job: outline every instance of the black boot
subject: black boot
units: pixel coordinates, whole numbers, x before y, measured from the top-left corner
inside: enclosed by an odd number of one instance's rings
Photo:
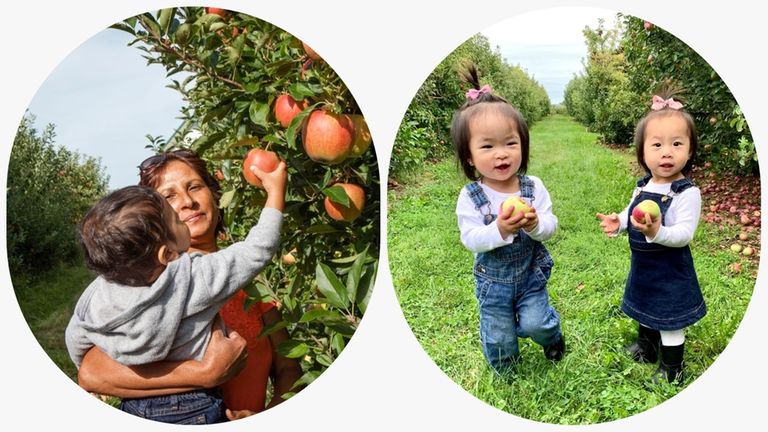
[[[628,353],[635,361],[643,363],[655,363],[658,359],[658,353],[660,341],[660,332],[643,326],[639,324],[638,335],[636,341],[625,348]]]
[[[683,381],[683,372],[684,364],[683,360],[684,352],[684,343],[677,346],[669,346],[661,345],[660,349],[661,355],[661,359],[659,367],[652,376],[652,380],[654,384],[658,384],[664,381],[671,383],[675,382],[680,383]]]
[[[550,360],[555,361],[559,361],[563,358],[565,351],[565,345],[564,338],[561,333],[559,340],[549,345],[543,347],[545,357]]]

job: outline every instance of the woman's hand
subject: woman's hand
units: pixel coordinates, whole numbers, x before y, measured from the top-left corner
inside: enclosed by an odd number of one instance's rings
[[[281,161],[273,172],[265,172],[255,165],[250,166],[252,173],[258,177],[262,182],[264,188],[268,195],[265,207],[271,207],[281,211],[283,210],[285,202],[285,195],[287,180],[287,173],[285,161]]]
[[[632,216],[630,216],[630,221],[634,228],[642,232],[647,238],[654,239],[659,231],[661,224],[661,217],[658,217],[655,222],[652,220],[651,215],[646,213],[643,221],[638,221]]]
[[[246,342],[244,338],[234,331],[225,336],[220,326],[214,325],[210,340],[205,352],[202,360],[203,368],[207,377],[206,382],[206,387],[215,387],[222,384],[235,376],[245,367],[248,354]]]
[[[251,416],[257,413],[249,410],[236,410],[234,411],[226,408],[225,413],[226,417],[231,421],[237,420]]]
[[[607,215],[601,213],[597,213],[597,218],[601,221],[600,226],[603,231],[607,236],[612,237],[617,235],[620,228],[620,223],[618,215],[614,213]]]

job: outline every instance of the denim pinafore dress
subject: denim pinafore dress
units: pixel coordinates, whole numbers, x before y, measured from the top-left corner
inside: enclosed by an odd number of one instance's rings
[[[547,346],[560,339],[560,318],[549,302],[546,287],[554,262],[543,244],[531,238],[521,229],[513,243],[489,251],[476,254],[473,271],[476,283],[476,293],[480,314],[480,333],[483,352],[490,365],[499,372],[511,366],[519,357],[518,337],[529,337],[540,345]],[[497,216],[490,206],[490,201],[476,181],[465,186],[476,208],[484,217],[485,225],[493,223]],[[534,185],[532,180],[525,176],[520,176],[521,197],[533,200]]]
[[[628,219],[628,234],[631,253],[631,263],[622,303],[622,310],[630,317],[647,327],[658,330],[677,330],[682,329],[700,320],[706,313],[706,307],[697,278],[691,253],[689,246],[675,248],[647,242],[643,233],[633,227]],[[629,208],[629,218],[635,206],[644,200],[649,199],[654,201],[660,206],[662,217],[662,225],[665,225],[665,215],[676,195],[694,185],[689,179],[683,178],[672,183],[670,194],[664,195],[641,190],[651,180],[649,175],[636,183],[641,189]]]

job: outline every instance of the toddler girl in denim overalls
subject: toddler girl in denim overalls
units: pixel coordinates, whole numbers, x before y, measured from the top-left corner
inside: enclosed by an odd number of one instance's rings
[[[601,229],[611,237],[628,229],[631,254],[631,264],[622,303],[622,310],[640,324],[636,341],[626,348],[631,358],[640,362],[655,363],[661,357],[659,366],[652,376],[652,382],[681,382],[683,378],[684,329],[702,318],[707,311],[697,278],[689,245],[697,227],[701,209],[701,197],[699,189],[685,176],[690,170],[698,145],[693,118],[682,109],[683,105],[668,93],[653,97],[651,111],[638,123],[635,135],[635,144],[638,162],[648,174],[638,182],[629,206],[621,214],[599,215]],[[650,214],[645,214],[642,221],[631,215],[636,206],[644,200],[657,202],[662,214],[654,220]]]
[[[526,123],[519,111],[504,99],[494,94],[488,86],[480,87],[476,69],[471,65],[463,78],[474,88],[466,93],[467,100],[454,115],[451,131],[457,159],[465,174],[473,182],[464,187],[459,196],[456,210],[462,243],[475,254],[474,272],[480,312],[480,333],[484,356],[495,371],[501,373],[509,370],[519,359],[518,337],[529,337],[544,348],[544,354],[549,359],[557,361],[563,357],[566,345],[561,333],[559,315],[549,303],[546,286],[553,264],[552,258],[542,243],[553,235],[557,226],[557,219],[552,212],[552,202],[541,180],[536,177],[525,175],[528,163],[529,136]],[[530,204],[531,210],[526,213],[513,213],[512,209],[501,210],[502,201],[513,196],[520,196]]]

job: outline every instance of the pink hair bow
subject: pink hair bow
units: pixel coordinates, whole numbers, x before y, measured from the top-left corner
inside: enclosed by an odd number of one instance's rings
[[[492,88],[488,85],[484,85],[479,89],[471,89],[465,93],[467,98],[472,100],[476,99],[481,95],[485,93],[490,93]]]
[[[678,110],[682,108],[683,104],[671,98],[665,100],[658,95],[654,95],[652,98],[651,110],[656,111],[660,110],[666,107],[674,110]]]

